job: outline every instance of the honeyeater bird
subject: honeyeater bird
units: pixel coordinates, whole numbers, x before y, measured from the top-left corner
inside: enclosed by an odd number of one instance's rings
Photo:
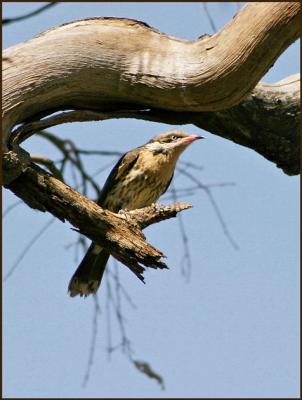
[[[180,130],[173,130],[157,135],[145,144],[124,154],[117,163],[109,175],[106,181],[97,203],[103,208],[115,212],[122,210],[132,210],[148,206],[154,203],[168,188],[172,179],[177,161],[181,153],[194,141],[202,138],[202,136],[192,135]],[[107,250],[92,242],[86,254],[71,279],[68,288],[69,294],[73,297],[77,295],[85,296],[96,293],[100,285],[105,268],[110,254]]]

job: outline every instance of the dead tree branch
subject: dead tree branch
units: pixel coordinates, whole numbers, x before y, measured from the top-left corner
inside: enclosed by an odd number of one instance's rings
[[[164,34],[138,21],[115,18],[94,18],[68,23],[45,32],[26,42],[4,51],[3,81],[3,148],[7,152],[13,127],[39,117],[42,126],[41,117],[55,112],[70,109],[75,111],[53,118],[49,122],[61,119],[84,120],[102,119],[101,115],[87,116],[88,112],[112,113],[111,118],[127,116],[127,110],[132,110],[127,117],[150,119],[165,122],[172,120],[181,123],[191,122],[214,133],[253,149],[275,163],[290,175],[298,173],[297,158],[297,129],[299,94],[298,83],[289,82],[277,85],[261,85],[248,97],[259,80],[286,48],[299,37],[300,4],[296,2],[277,2],[273,3],[250,3],[240,10],[231,22],[211,37],[202,37],[194,41],[181,40]]]
[[[199,127],[252,149],[274,163],[288,175],[295,175],[300,173],[300,148],[299,144],[300,132],[300,75],[296,74],[273,84],[259,83],[249,96],[240,104],[226,110],[211,112],[185,112],[181,113],[170,111],[164,111],[156,109],[136,110],[128,110],[105,112],[99,112],[87,110],[77,110],[65,112],[44,119],[26,123],[16,129],[10,139],[10,147],[14,148],[14,144],[19,144],[39,130],[48,128],[62,123],[92,121],[100,121],[113,118],[132,118],[172,124],[194,124]]]
[[[150,206],[140,209],[127,211],[120,214],[126,219],[130,216],[132,221],[140,227],[141,230],[147,227],[152,224],[157,223],[166,219],[169,219],[176,216],[178,212],[192,207],[192,205],[185,203],[177,203],[170,206],[163,206],[158,204],[154,204]]]
[[[142,273],[146,270],[142,265],[153,268],[167,268],[166,264],[161,260],[163,253],[146,242],[140,227],[145,227],[160,220],[173,217],[178,212],[189,207],[188,205],[177,205],[169,207],[146,207],[144,216],[143,210],[131,211],[131,213],[116,214],[102,208],[53,176],[49,174],[34,164],[28,164],[21,175],[11,183],[7,187],[32,208],[45,212],[49,212],[63,222],[68,221],[81,233],[96,243],[107,248],[113,256],[127,266],[143,281]]]

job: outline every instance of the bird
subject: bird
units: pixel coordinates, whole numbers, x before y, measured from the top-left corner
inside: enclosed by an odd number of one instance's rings
[[[204,137],[198,135],[190,134],[180,130],[171,130],[154,137],[145,144],[126,153],[122,156],[113,168],[104,185],[99,198],[96,203],[103,208],[116,213],[121,211],[139,209],[150,205],[156,202],[161,195],[166,192],[172,180],[177,161],[182,152],[193,142]],[[107,250],[92,242],[84,257],[72,277],[69,283],[68,290],[69,295],[73,297],[78,295],[86,297],[91,294],[95,294],[99,288],[110,254]]]

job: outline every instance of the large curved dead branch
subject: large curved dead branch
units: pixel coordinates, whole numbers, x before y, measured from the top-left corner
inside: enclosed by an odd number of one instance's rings
[[[273,162],[287,174],[292,175],[299,174],[300,168],[299,158],[300,154],[299,138],[300,124],[300,75],[296,74],[274,84],[259,83],[249,96],[248,95],[242,103],[229,109],[213,112],[177,112],[152,109],[142,110],[128,110],[101,112],[86,110],[76,110],[59,113],[44,119],[26,123],[15,130],[10,142],[12,148],[21,143],[36,132],[60,124],[73,122],[100,121],[112,118],[133,118],[172,124],[193,124],[218,135],[255,150],[264,157]],[[6,176],[11,180],[15,178]]]
[[[76,197],[70,197],[71,189],[63,189],[62,182],[59,191],[53,190],[55,179],[33,165],[28,154],[19,148],[19,143],[38,129],[59,123],[78,120],[106,119],[124,116],[176,123],[192,122],[222,136],[254,149],[279,165],[289,174],[297,173],[297,117],[298,91],[292,81],[279,90],[276,86],[260,85],[248,96],[261,77],[270,67],[285,48],[299,36],[299,2],[279,3],[248,3],[224,29],[211,37],[206,36],[194,41],[181,40],[163,34],[139,22],[125,19],[107,18],[95,18],[72,22],[50,30],[26,42],[4,51],[3,84],[3,136],[5,185],[32,207],[53,213],[59,219],[67,219],[95,242],[103,241],[113,254],[127,265],[132,265],[130,257],[134,256],[134,271],[139,272],[138,260],[147,265],[163,266],[159,259],[162,254],[145,243],[139,234],[135,240],[136,246],[144,250],[144,257],[140,257],[129,244],[123,258],[119,242],[109,235],[99,238],[99,225],[94,221],[87,232],[80,211],[84,200]],[[102,232],[108,232],[111,215],[103,211]],[[40,119],[55,112],[68,109],[74,111],[44,120]],[[124,237],[126,221],[117,223],[120,241]],[[71,218],[70,213],[74,206],[77,210]],[[22,126],[14,130],[17,123]]]
[[[4,51],[3,88],[4,134],[4,145],[13,126],[40,113],[45,113],[64,108],[81,108],[98,110],[140,108],[157,108],[173,111],[212,111],[221,110],[238,104],[253,88],[278,57],[299,35],[299,2],[248,3],[226,27],[212,37],[205,36],[195,41],[180,40],[163,34],[139,22],[125,19],[107,18],[95,18],[69,23],[50,30],[26,42],[8,49]]]

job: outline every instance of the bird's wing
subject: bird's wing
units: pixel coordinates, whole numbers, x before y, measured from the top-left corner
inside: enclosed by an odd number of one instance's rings
[[[174,175],[174,172],[171,176],[171,177],[165,188],[161,194],[162,195],[167,191],[170,185]]]
[[[110,173],[105,183],[100,196],[98,200],[98,204],[102,206],[102,205],[110,191],[115,186],[116,182],[123,178],[135,164],[139,156],[140,148],[137,148],[123,155],[119,160]]]

